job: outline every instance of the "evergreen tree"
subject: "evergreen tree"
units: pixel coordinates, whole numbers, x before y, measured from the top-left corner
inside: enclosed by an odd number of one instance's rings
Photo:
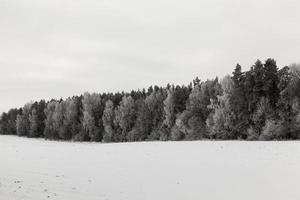
[[[279,83],[278,70],[276,63],[277,62],[273,59],[269,59],[265,62],[264,67],[264,85],[263,90],[264,88],[264,93],[266,94],[266,98],[268,98],[273,109],[276,109],[276,105],[278,101],[280,92],[278,86]]]
[[[248,117],[249,118],[247,95],[246,92],[252,91],[250,90],[252,89],[248,90],[246,84],[246,76],[244,72],[242,72],[242,67],[238,64],[235,69],[233,73],[232,79],[233,81],[233,88],[231,92],[231,95],[229,95],[230,107],[235,117],[235,120],[233,126],[234,131],[238,138],[243,138],[244,140],[247,136],[246,131],[249,125]],[[248,77],[248,81],[251,81],[252,77]],[[249,86],[252,82],[248,82]],[[252,95],[248,94],[248,98]]]
[[[261,61],[259,60],[258,59],[253,67],[252,74],[253,72],[254,81],[252,97],[250,106],[251,105],[250,109],[253,111],[255,110],[256,106],[261,98],[264,97],[265,97],[264,82],[264,67]]]
[[[8,133],[8,114],[4,112],[5,113],[2,113],[0,120],[0,134],[3,135],[7,135]]]

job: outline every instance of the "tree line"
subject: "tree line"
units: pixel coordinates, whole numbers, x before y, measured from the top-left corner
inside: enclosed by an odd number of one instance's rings
[[[80,96],[76,96],[65,99],[31,102],[18,109],[11,109],[6,113],[2,114],[0,120],[0,134],[30,137],[41,137],[53,140],[64,140],[110,142],[148,141],[159,140],[165,141],[170,140],[199,140],[204,139],[229,140],[287,140],[300,138],[300,66],[295,64],[278,69],[275,59],[267,59],[264,63],[259,60],[247,71],[242,71],[242,67],[238,64],[232,74],[220,79],[216,78],[210,80],[202,81],[197,78],[186,86],[173,85],[169,84],[165,87],[152,86],[145,90],[117,93],[86,93]]]

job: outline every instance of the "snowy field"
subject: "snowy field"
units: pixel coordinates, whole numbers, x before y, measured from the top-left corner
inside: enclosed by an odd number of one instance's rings
[[[37,139],[20,138],[13,136],[0,136],[0,200],[37,200],[48,199],[71,200],[176,200],[293,200],[300,200],[300,142],[213,142],[209,141],[191,142],[159,142],[115,144],[56,142]]]

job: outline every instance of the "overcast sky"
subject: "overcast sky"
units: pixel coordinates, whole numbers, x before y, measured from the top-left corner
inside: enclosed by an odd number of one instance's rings
[[[31,0],[0,0],[0,87],[1,97],[0,111],[6,111],[12,107],[18,107],[31,100],[47,99],[72,96],[86,91],[95,92],[118,91],[142,88],[155,84],[164,85],[169,82],[179,84],[186,84],[198,75],[202,79],[218,76],[223,76],[231,72],[238,62],[247,70],[258,58],[264,60],[270,57],[275,58],[280,66],[300,61],[300,1],[294,0],[163,0]]]

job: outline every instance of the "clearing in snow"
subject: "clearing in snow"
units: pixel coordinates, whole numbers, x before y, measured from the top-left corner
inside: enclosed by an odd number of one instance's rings
[[[71,200],[185,200],[241,200],[266,199],[279,200],[300,200],[300,141],[270,142],[210,141],[180,142],[150,142],[113,144],[60,142],[21,138],[13,136],[0,136],[0,200],[37,200],[48,199]]]

